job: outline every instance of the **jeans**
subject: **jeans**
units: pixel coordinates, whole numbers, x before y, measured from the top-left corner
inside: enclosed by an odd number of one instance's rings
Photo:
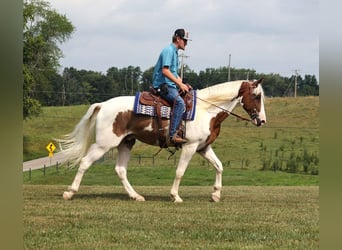
[[[173,115],[171,115],[171,123],[169,133],[170,137],[171,137],[176,133],[176,129],[177,129],[182,119],[183,115],[185,111],[185,105],[184,101],[179,94],[177,89],[176,88],[168,87],[168,92],[166,95],[162,93],[160,93],[161,97],[168,101],[172,106],[173,104]]]

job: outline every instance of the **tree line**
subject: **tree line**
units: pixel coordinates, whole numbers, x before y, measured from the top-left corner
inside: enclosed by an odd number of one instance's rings
[[[101,102],[113,97],[124,95],[135,95],[136,92],[149,90],[152,83],[153,66],[143,72],[139,66],[130,66],[121,68],[113,67],[109,68],[105,74],[104,73],[88,70],[79,70],[73,67],[65,68],[62,74],[53,74],[49,80],[50,84],[36,87],[36,90],[31,94],[44,106],[62,106],[82,104],[90,104],[96,102]],[[294,88],[295,76],[287,77],[280,76],[279,74],[260,74],[255,72],[255,70],[230,68],[231,73],[230,80],[253,79],[264,77],[263,87],[266,96],[294,96]],[[213,68],[208,68],[197,73],[185,65],[183,78],[185,82],[190,83],[194,89],[201,89],[219,83],[227,81],[227,67]],[[319,95],[319,85],[314,75],[305,75],[303,79],[300,75],[297,78],[297,96],[315,95]]]
[[[62,73],[58,73],[59,67],[59,60],[63,55],[58,46],[70,38],[76,29],[67,17],[58,13],[49,3],[42,0],[24,0],[23,11],[23,76],[24,80],[23,89],[23,115],[24,119],[31,116],[38,115],[41,111],[41,106],[59,106],[85,104],[104,101],[112,97],[123,95],[133,95],[138,91],[148,90],[152,83],[153,66],[143,72],[139,66],[130,66],[119,68],[114,66],[109,68],[105,73],[71,67],[65,68]],[[230,80],[257,79],[261,77],[265,78],[263,85],[266,96],[293,96],[295,76],[285,77],[278,74],[262,74],[250,69],[244,69],[230,68],[231,75]],[[192,85],[194,89],[201,89],[227,80],[228,67],[208,68],[197,73],[185,64],[183,71],[183,80]],[[319,85],[314,75],[297,76],[297,95],[319,95]]]

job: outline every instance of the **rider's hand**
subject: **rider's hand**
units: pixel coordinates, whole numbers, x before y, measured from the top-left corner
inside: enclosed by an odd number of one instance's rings
[[[190,84],[186,83],[184,83],[188,86],[189,90],[192,90],[193,88]]]
[[[185,93],[189,92],[190,89],[191,91],[191,86],[187,84],[183,83],[182,82],[179,86],[180,90],[181,93]]]

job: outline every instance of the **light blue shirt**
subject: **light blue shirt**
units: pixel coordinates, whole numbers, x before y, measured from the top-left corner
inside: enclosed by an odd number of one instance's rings
[[[154,69],[153,76],[153,86],[154,88],[158,88],[162,83],[167,83],[169,87],[177,88],[177,85],[172,81],[163,75],[162,70],[163,68],[167,66],[173,75],[177,78],[178,78],[178,67],[179,63],[178,56],[178,51],[174,44],[172,42],[170,45],[164,48],[161,52],[157,62]]]

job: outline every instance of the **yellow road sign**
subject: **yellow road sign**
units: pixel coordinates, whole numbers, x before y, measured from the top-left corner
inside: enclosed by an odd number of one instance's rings
[[[53,152],[56,148],[56,147],[51,141],[46,147],[46,148],[49,152],[50,153],[52,154]],[[49,155],[50,157],[50,154]]]

